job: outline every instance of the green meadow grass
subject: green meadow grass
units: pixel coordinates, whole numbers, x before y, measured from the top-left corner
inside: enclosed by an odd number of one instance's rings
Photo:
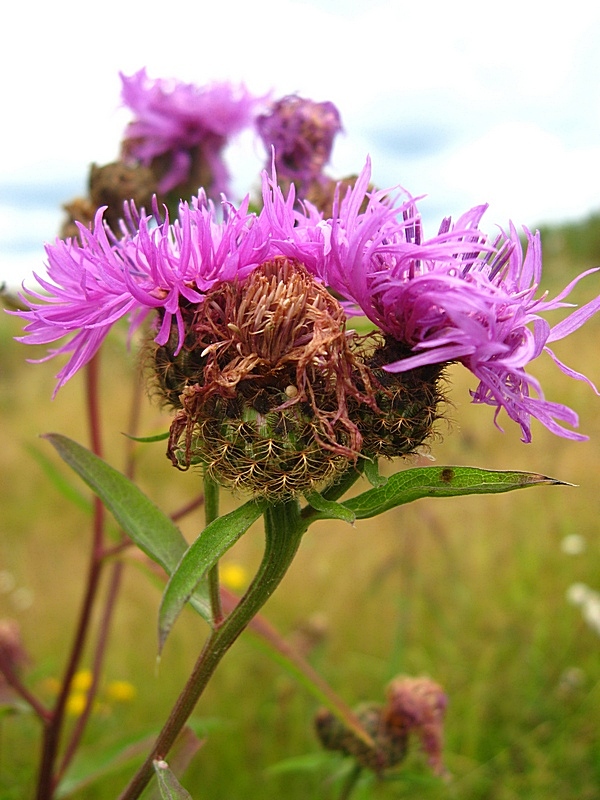
[[[288,576],[265,608],[265,616],[287,636],[299,642],[308,627],[319,631],[308,657],[348,704],[382,700],[386,684],[397,674],[428,675],[444,686],[449,698],[444,759],[453,777],[447,784],[431,776],[416,745],[404,766],[383,782],[365,774],[352,797],[357,799],[485,800],[595,800],[600,797],[600,636],[582,620],[580,610],[566,601],[568,586],[580,581],[600,590],[600,401],[588,386],[561,376],[549,358],[535,367],[549,397],[577,408],[588,442],[576,443],[554,437],[536,424],[532,445],[520,444],[518,431],[507,421],[505,434],[494,428],[492,409],[469,405],[470,378],[458,367],[449,373],[449,409],[431,453],[438,463],[537,471],[577,486],[540,487],[501,496],[424,500],[351,527],[339,522],[318,523],[310,529]],[[38,434],[55,430],[87,445],[82,377],[78,376],[50,401],[57,364],[28,365],[24,359],[43,352],[11,341],[20,329],[19,320],[2,315],[0,322],[0,462],[1,466],[0,617],[18,620],[30,658],[26,683],[49,700],[48,680],[60,676],[85,582],[90,527],[85,505],[69,502],[45,473],[43,462],[87,498],[87,493]],[[181,781],[196,800],[313,800],[336,799],[349,764],[320,750],[312,728],[317,703],[272,658],[260,641],[247,631],[224,660],[195,712],[194,723],[207,739]],[[161,591],[130,556],[108,650],[104,681],[125,680],[136,686],[132,702],[98,707],[72,775],[94,762],[94,754],[143,737],[160,726],[200,649],[207,627],[190,609],[179,619],[158,665],[156,657],[156,620]],[[122,468],[135,354],[128,354],[122,333],[109,340],[102,355],[105,456],[112,465]],[[32,797],[39,740],[38,724],[24,713],[0,717],[0,798]],[[136,447],[139,484],[167,513],[185,504],[202,487],[199,474],[175,472],[164,455],[164,442]],[[590,223],[587,250],[571,229],[549,230],[548,274],[551,286],[561,286],[595,260],[595,226]],[[555,348],[565,361],[600,384],[600,319]],[[261,531],[255,525],[224,560],[252,569],[261,557]],[[90,800],[113,800],[132,771],[131,765],[74,794]],[[140,432],[147,435],[167,429],[169,421],[146,397],[142,397]],[[560,544],[570,533],[583,536],[587,546],[580,555],[565,555]],[[181,524],[190,541],[202,528],[200,510]],[[593,276],[576,293],[578,303],[598,292],[599,279]],[[569,236],[578,243],[577,263],[564,249]],[[235,506],[236,500],[223,496],[224,511]]]

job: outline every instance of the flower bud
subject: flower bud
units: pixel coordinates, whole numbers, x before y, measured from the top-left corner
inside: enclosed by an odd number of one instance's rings
[[[2,619],[0,625],[0,703],[10,703],[14,697],[14,692],[11,686],[11,676],[20,674],[30,662],[30,658],[24,647],[19,626],[16,621],[9,619]]]

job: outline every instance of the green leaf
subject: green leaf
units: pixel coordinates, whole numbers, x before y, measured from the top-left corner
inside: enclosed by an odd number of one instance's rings
[[[132,441],[143,443],[151,443],[165,440],[169,438],[170,433],[168,430],[167,432],[145,437],[136,437],[126,433],[122,434]]]
[[[29,445],[25,448],[40,467],[47,479],[51,482],[61,495],[85,512],[89,514],[93,513],[93,506],[88,497],[85,497],[70,481],[66,480],[61,471],[56,469],[56,464],[36,447]]]
[[[207,572],[262,514],[267,506],[267,501],[251,500],[229,513],[212,521],[184,554],[173,572],[164,592],[159,613],[159,653],[162,649],[165,641],[175,621],[190,598],[199,582]]]
[[[154,730],[150,733],[142,736],[129,734],[122,740],[112,745],[101,749],[95,748],[89,751],[79,752],[78,757],[56,789],[56,796],[57,800],[65,798],[79,798],[86,796],[82,792],[92,786],[95,782],[128,768],[142,758],[152,746],[156,739],[157,732]]]
[[[139,548],[162,567],[169,575],[175,570],[187,548],[188,544],[177,526],[129,479],[84,447],[60,434],[47,434],[42,437],[47,439],[55,448],[60,456],[87,484],[111,512],[123,529]],[[197,582],[194,605],[207,622],[213,621],[206,588]]]
[[[399,472],[389,478],[383,487],[373,488],[341,504],[354,513],[358,520],[373,517],[398,506],[426,497],[449,497],[476,494],[491,494],[502,493],[526,487],[546,484],[555,485],[571,485],[558,480],[536,473],[513,471],[493,471],[470,467],[438,466],[411,469]],[[311,523],[317,520],[336,518],[325,511],[320,511],[310,517]]]
[[[376,488],[383,486],[387,483],[387,478],[379,473],[378,463],[377,461],[365,460],[364,467],[364,475],[372,486]]]
[[[181,785],[164,760],[154,760],[153,764],[159,787],[162,800],[192,800],[191,796]]]
[[[353,512],[341,504],[335,501],[326,499],[316,491],[305,493],[306,501],[315,509],[327,513],[329,518],[339,519],[350,524],[355,522],[356,516]]]
[[[294,756],[280,761],[267,767],[266,772],[269,775],[278,775],[293,772],[316,772],[327,768],[331,768],[332,763],[339,762],[339,756],[337,753],[317,751],[318,752]]]

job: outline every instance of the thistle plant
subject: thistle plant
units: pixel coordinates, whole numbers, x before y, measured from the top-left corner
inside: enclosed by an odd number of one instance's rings
[[[220,86],[202,88],[150,81],[143,70],[124,82],[124,98],[135,114],[122,143],[122,165],[151,172],[155,195],[148,209],[126,201],[118,224],[106,221],[104,206],[76,225],[77,235],[47,245],[47,277],[38,277],[39,290],[23,290],[19,315],[25,322],[23,343],[51,345],[46,358],[61,358],[55,391],[84,370],[93,421],[99,353],[111,329],[126,318],[152,398],[170,411],[171,424],[164,436],[167,456],[177,471],[194,470],[203,486],[207,526],[189,547],[179,530],[134,483],[103,460],[98,440],[88,449],[56,433],[46,438],[97,495],[94,551],[85,606],[57,705],[52,710],[41,707],[0,652],[5,678],[39,716],[44,731],[37,800],[55,798],[77,748],[86,718],[59,758],[65,700],[79,663],[100,574],[122,549],[134,544],[164,572],[165,585],[159,616],[159,646],[161,650],[182,609],[190,603],[211,628],[185,686],[144,761],[121,795],[121,800],[137,799],[155,774],[162,797],[187,797],[169,766],[169,754],[221,659],[246,627],[255,626],[301,670],[327,704],[315,722],[321,744],[355,759],[356,773],[365,768],[380,774],[402,764],[412,735],[418,737],[436,774],[443,775],[442,723],[447,697],[431,678],[398,678],[389,686],[386,702],[349,710],[297,654],[290,653],[257,614],[284,577],[310,525],[333,518],[353,524],[419,498],[494,493],[561,481],[538,474],[451,466],[410,467],[407,459],[427,446],[445,412],[450,364],[462,364],[476,379],[472,402],[492,406],[497,426],[503,413],[520,427],[523,442],[531,442],[533,418],[558,436],[580,441],[575,411],[548,398],[527,367],[545,351],[564,374],[595,386],[556,357],[549,345],[576,331],[600,309],[600,295],[550,327],[546,312],[568,307],[567,296],[584,272],[553,300],[540,292],[542,270],[540,236],[512,225],[492,238],[479,227],[486,206],[471,209],[455,221],[443,219],[436,234],[426,238],[417,199],[402,190],[373,188],[369,158],[354,177],[335,182],[322,176],[341,122],[335,106],[286,97],[258,116],[261,99]],[[227,183],[221,155],[228,136],[253,123],[270,153],[270,166],[261,173],[261,201],[251,210],[249,195],[238,204],[214,194]],[[262,561],[244,596],[234,599],[219,583],[218,561],[260,517],[264,523],[265,547]],[[110,550],[103,537],[103,507],[112,513],[124,531],[119,548]],[[220,517],[218,498],[221,489],[230,490],[240,503],[234,511]],[[329,203],[313,204],[315,184],[333,183]],[[386,479],[378,471],[379,459],[395,460],[399,470]],[[348,498],[347,491],[365,477],[371,486]],[[182,198],[175,209],[167,196],[177,188]],[[204,188],[188,190],[203,175]],[[111,601],[116,603],[119,571]]]

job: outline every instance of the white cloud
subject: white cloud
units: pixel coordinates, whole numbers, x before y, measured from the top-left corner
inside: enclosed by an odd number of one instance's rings
[[[337,0],[231,0],[226,5],[183,0],[173,8],[153,0],[82,5],[74,0],[57,0],[30,11],[27,4],[13,4],[3,13],[4,45],[0,55],[5,115],[0,152],[0,187],[20,181],[83,183],[90,162],[107,163],[117,155],[119,140],[128,116],[119,106],[119,69],[129,74],[146,65],[150,75],[203,83],[215,79],[243,80],[257,94],[272,88],[279,94],[294,92],[338,103],[347,130],[334,152],[332,169],[339,175],[359,170],[368,151],[373,157],[375,179],[385,184],[402,183],[415,194],[428,193],[424,210],[434,216],[490,200],[490,217],[503,224],[509,217],[527,224],[584,214],[600,205],[597,189],[600,158],[599,48],[600,9],[582,0],[571,0],[568,7],[513,0],[489,4],[467,0],[401,3],[396,0],[345,4]],[[262,159],[255,151],[248,160],[237,146],[232,155],[239,171],[236,187],[241,193]],[[0,232],[0,268],[3,276],[17,269],[5,235]],[[33,251],[42,227],[26,216],[18,222],[13,215],[11,225],[30,230]]]
[[[483,136],[451,153],[442,161],[439,177],[442,189],[451,192],[453,188],[457,196],[464,195],[466,201],[476,195],[483,201],[490,202],[490,212],[498,223],[505,224],[508,219],[531,225],[547,221],[558,221],[583,215],[600,202],[597,188],[600,184],[600,140],[596,148],[568,149],[560,138],[532,124],[515,121],[497,125]]]

